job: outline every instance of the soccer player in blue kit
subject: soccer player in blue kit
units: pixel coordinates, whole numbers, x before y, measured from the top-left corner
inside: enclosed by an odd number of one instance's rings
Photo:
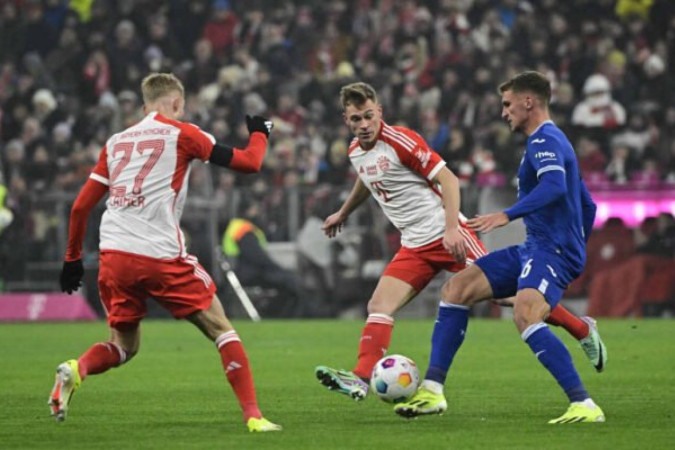
[[[468,323],[469,308],[477,302],[497,298],[507,298],[514,295],[514,320],[523,340],[541,363],[557,381],[569,399],[570,405],[566,413],[548,423],[605,422],[604,412],[593,401],[583,385],[566,347],[543,321],[561,299],[565,289],[583,270],[585,263],[585,243],[595,215],[595,206],[580,176],[576,155],[567,137],[550,119],[548,108],[551,92],[549,80],[539,72],[525,71],[498,86],[502,99],[502,117],[514,132],[523,132],[528,138],[518,174],[518,201],[504,211],[478,216],[467,222],[475,231],[488,232],[523,217],[526,228],[526,240],[522,245],[508,247],[485,255],[450,279],[442,288],[442,298],[432,337],[432,345],[428,369],[419,389],[411,399],[394,407],[396,413],[407,418],[430,414],[440,414],[448,408],[442,387],[455,354],[463,342]]]

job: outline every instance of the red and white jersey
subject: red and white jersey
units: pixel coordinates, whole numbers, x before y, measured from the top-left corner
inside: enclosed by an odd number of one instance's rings
[[[422,137],[408,128],[388,125],[383,122],[376,144],[372,149],[362,150],[356,137],[351,143],[349,149],[350,160],[362,182],[371,192],[392,224],[401,232],[401,242],[403,246],[411,248],[422,246],[442,237],[445,230],[445,214],[439,186],[431,181],[446,164],[442,158],[428,146]],[[460,213],[460,223],[466,219]]]
[[[146,256],[159,259],[173,259],[186,256],[184,237],[179,225],[186,197],[191,160],[208,161],[215,143],[214,137],[191,124],[169,119],[153,111],[137,124],[113,136],[108,140],[90,177],[108,186],[109,194],[100,229],[100,250],[111,250]]]

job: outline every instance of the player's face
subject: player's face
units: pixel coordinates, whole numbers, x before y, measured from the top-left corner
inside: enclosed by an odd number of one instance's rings
[[[361,105],[348,104],[343,115],[346,124],[349,128],[352,134],[356,136],[360,144],[363,149],[369,149],[373,147],[376,142],[381,125],[382,113],[382,106],[370,100],[368,100]]]
[[[506,121],[512,131],[525,131],[529,118],[529,113],[532,108],[532,98],[526,93],[515,93],[510,90],[502,92],[502,119]]]

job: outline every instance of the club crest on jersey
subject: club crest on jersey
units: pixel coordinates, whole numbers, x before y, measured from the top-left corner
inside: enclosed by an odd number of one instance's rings
[[[420,161],[422,168],[426,168],[430,160],[431,156],[431,154],[429,150],[422,148],[417,148],[414,153],[414,156]]]
[[[388,171],[390,167],[390,162],[386,155],[385,157],[384,155],[379,157],[377,161],[377,165],[382,172],[386,172]]]

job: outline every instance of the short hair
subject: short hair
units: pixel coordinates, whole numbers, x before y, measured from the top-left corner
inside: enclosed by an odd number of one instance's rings
[[[374,103],[378,103],[377,93],[373,87],[367,83],[363,82],[355,82],[342,87],[340,91],[340,101],[344,110],[350,104],[359,106],[371,99]]]
[[[499,86],[499,92],[502,93],[509,90],[515,93],[530,92],[540,99],[545,105],[549,104],[551,97],[551,84],[547,77],[541,73],[536,71],[526,71],[518,74],[513,77]]]
[[[175,91],[184,97],[184,88],[182,83],[176,76],[171,73],[154,73],[145,77],[142,82],[141,86],[144,104],[151,103],[162,97]]]

